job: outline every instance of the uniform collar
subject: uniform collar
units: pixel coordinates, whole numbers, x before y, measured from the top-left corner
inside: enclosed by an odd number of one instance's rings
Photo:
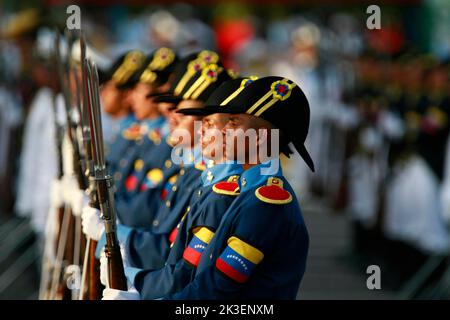
[[[197,145],[193,148],[192,149],[188,148],[179,149],[182,154],[181,155],[181,160],[184,166],[191,166],[195,164],[199,164],[203,162],[202,152],[201,151],[201,147]]]
[[[242,165],[237,163],[222,163],[220,164],[216,164],[206,170],[202,172],[201,178],[202,180],[203,186],[207,186],[225,180],[225,178],[229,177],[233,175],[240,175],[243,171]]]
[[[249,169],[244,171],[241,175],[239,181],[240,191],[243,192],[252,188],[266,184],[269,177],[282,177],[283,175],[279,159],[273,159],[267,162],[256,165]],[[278,170],[270,174],[264,174],[269,170],[267,170],[271,165],[272,160],[274,162],[271,166],[278,165]]]
[[[165,118],[163,117],[158,117],[158,118],[146,120],[142,122],[142,126],[146,127],[147,131],[147,132],[155,129],[162,128],[165,122]]]
[[[132,123],[136,122],[136,120],[133,113],[129,113],[129,114],[123,117],[119,120],[119,127],[121,131],[129,127]]]
[[[164,118],[164,122],[161,127],[161,137],[164,138],[168,137],[168,136],[170,132],[170,126],[167,120],[165,119]]]

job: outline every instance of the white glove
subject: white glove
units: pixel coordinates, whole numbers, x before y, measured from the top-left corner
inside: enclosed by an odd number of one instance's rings
[[[89,198],[86,193],[82,190],[78,189],[73,189],[75,190],[72,190],[71,204],[72,212],[74,216],[81,216],[83,208],[89,205]]]
[[[63,189],[63,184],[62,180],[56,179],[54,179],[51,184],[50,191],[50,199],[52,207],[56,208],[60,207],[64,204]]]
[[[96,241],[99,241],[105,229],[104,224],[100,216],[100,210],[96,209],[89,206],[85,206],[82,210],[82,216],[81,214],[82,221],[82,225],[83,233],[90,238]]]
[[[108,280],[107,261],[106,255],[104,249],[104,247],[101,252],[100,259],[100,281],[104,286],[108,288],[109,287]]]
[[[118,289],[105,288],[103,291],[103,295],[102,300],[141,300],[139,292],[137,292],[137,290],[133,288],[127,291],[117,290]]]
[[[128,257],[127,253],[126,252],[125,245],[122,243],[120,243],[120,250],[123,263],[124,267],[125,267],[129,266]]]
[[[74,175],[68,175],[70,176],[65,175],[62,180],[63,188],[63,194],[64,202],[68,204],[72,204],[72,196],[74,192],[74,190],[78,190],[79,188],[78,183]]]
[[[109,287],[108,281],[107,260],[104,248],[103,248],[101,252],[100,259],[100,281],[104,286]],[[120,247],[124,268],[128,265],[128,264],[125,252],[125,248],[121,243]],[[128,287],[132,287],[132,284],[128,281],[127,280],[128,286]]]

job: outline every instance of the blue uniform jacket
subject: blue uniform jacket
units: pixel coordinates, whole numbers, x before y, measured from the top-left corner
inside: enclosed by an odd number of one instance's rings
[[[239,181],[241,193],[227,210],[213,238],[203,251],[193,281],[179,292],[165,297],[169,299],[295,299],[301,281],[305,270],[309,242],[309,238],[299,205],[292,189],[282,175],[281,170],[270,176],[261,174],[262,165],[257,165],[245,171]]]
[[[166,136],[166,123],[165,118],[161,117],[153,120],[148,120],[141,124],[142,142],[127,150],[120,160],[116,175],[116,194],[119,195],[123,193],[137,193],[140,191],[138,187],[144,178],[145,174],[151,169],[155,168],[158,172],[152,174],[152,178],[157,180],[153,181],[156,185],[161,180],[161,170],[164,166],[164,163],[170,156],[172,148],[165,142]]]
[[[176,228],[170,236],[175,239],[164,267],[158,270],[137,270],[130,268],[125,268],[130,280],[140,293],[143,299],[152,299],[161,297],[173,292],[179,291],[189,283],[201,255],[200,249],[191,250],[197,243],[199,237],[208,242],[219,225],[223,215],[239,193],[236,181],[242,171],[242,166],[237,164],[218,164],[204,171],[202,175],[202,186],[195,193],[189,204],[190,210],[185,214]]]
[[[136,143],[139,143],[141,135],[140,132],[140,125],[131,114],[122,120],[123,124],[120,125],[121,129],[119,134],[113,138],[110,145],[106,146],[106,158],[108,171],[114,178],[116,181],[119,177],[116,173],[119,167],[119,163],[124,154],[129,150],[134,147]]]

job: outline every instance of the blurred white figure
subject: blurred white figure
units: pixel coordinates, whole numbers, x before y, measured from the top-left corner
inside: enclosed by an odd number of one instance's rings
[[[18,192],[15,211],[22,216],[30,216],[32,225],[36,232],[40,233],[44,232],[48,213],[50,206],[49,192],[52,182],[56,176],[57,162],[53,104],[53,92],[48,88],[44,87],[38,91],[31,105],[31,110],[25,125],[24,138],[20,163],[18,183]],[[62,122],[61,116],[58,120]]]
[[[412,156],[406,163],[400,164],[395,167],[393,176],[387,187],[386,193],[384,230],[387,236],[393,239],[401,240],[426,252],[437,254],[448,253],[450,246],[450,237],[449,232],[443,220],[441,204],[439,197],[439,182],[423,159],[417,156]]]
[[[158,48],[163,46],[172,47],[177,47],[180,42],[181,38],[181,24],[169,11],[161,10],[157,11],[150,16],[149,25],[149,35],[152,43],[155,48]]]
[[[353,219],[359,221],[364,227],[368,229],[373,227],[377,220],[377,214],[379,206],[379,191],[381,180],[383,176],[378,160],[379,151],[382,144],[382,137],[374,128],[368,127],[360,132],[360,141],[364,149],[371,152],[372,156],[362,153],[357,153],[350,158],[348,163],[349,187],[349,211]]]

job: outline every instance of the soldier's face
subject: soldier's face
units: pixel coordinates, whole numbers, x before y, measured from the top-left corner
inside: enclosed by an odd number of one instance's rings
[[[247,163],[251,163],[255,162],[257,158],[258,146],[262,138],[259,134],[268,133],[265,131],[259,131],[267,128],[263,128],[256,117],[246,114],[230,114],[225,125],[222,130],[225,137],[224,142],[224,155],[227,160],[237,160],[244,161]]]
[[[171,133],[169,137],[169,141],[172,146],[185,147],[194,147],[195,144],[197,144],[195,130],[195,121],[199,121],[201,119],[197,116],[188,116],[173,112],[169,120],[171,128]],[[196,108],[200,107],[204,104],[198,101],[192,100],[182,100],[178,105],[178,109],[192,108]]]
[[[123,97],[123,92],[117,88],[114,82],[109,81],[103,85],[100,91],[101,98],[104,111],[109,114],[114,115],[122,111]]]
[[[129,97],[128,102],[135,115],[138,120],[142,120],[147,118],[154,113],[157,108],[157,105],[152,98],[147,98],[147,96],[153,92],[153,88],[146,84],[142,83],[138,83],[131,91]]]
[[[201,135],[202,154],[205,158],[214,160],[217,163],[221,162],[224,158],[225,146],[224,141],[225,135],[222,130],[226,125],[230,116],[229,114],[213,114],[204,117],[202,121],[201,132],[197,133]],[[212,131],[216,131],[220,135],[222,139],[218,139]]]
[[[169,119],[172,112],[170,111],[174,106],[175,104],[173,103],[161,102],[159,103],[158,104],[158,109],[159,111],[165,118]]]

